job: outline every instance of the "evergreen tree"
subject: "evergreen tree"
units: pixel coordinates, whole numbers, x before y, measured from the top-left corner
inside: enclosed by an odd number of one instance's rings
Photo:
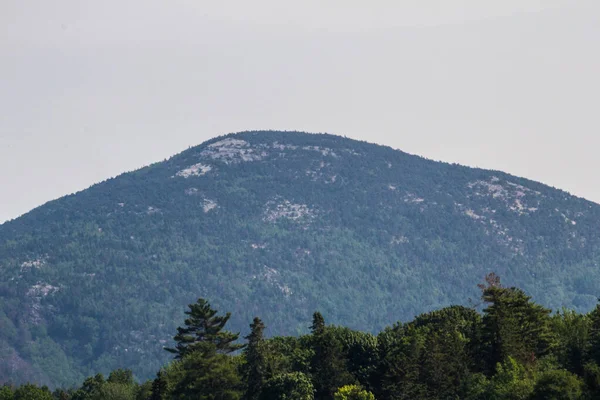
[[[600,365],[600,304],[597,304],[593,311],[589,313],[590,324],[587,354],[588,354],[588,357],[596,363]]]
[[[448,329],[447,331],[433,332],[431,331],[427,333],[424,347],[420,359],[420,380],[427,388],[428,396],[432,398],[458,398],[464,382],[469,374],[469,366],[465,349],[465,341],[459,332]]]
[[[137,389],[135,397],[136,400],[150,400],[152,396],[152,387],[153,381],[148,380],[141,384],[137,386]]]
[[[267,361],[265,357],[265,343],[263,337],[265,326],[261,319],[256,317],[250,325],[251,332],[245,337],[248,342],[244,352],[246,363],[243,368],[243,375],[246,385],[246,389],[244,397],[245,400],[256,400],[260,394],[265,382],[268,378],[267,373]]]
[[[161,369],[157,374],[156,378],[152,381],[152,392],[149,400],[162,400],[166,399],[168,387],[166,372]]]
[[[325,323],[324,318],[320,312],[317,311],[313,313],[313,319],[311,327],[310,325],[311,333],[314,335],[319,335],[323,333],[325,329]]]
[[[344,357],[341,342],[334,334],[334,330],[326,328],[323,316],[316,311],[313,316],[313,323],[311,327],[312,333],[312,346],[314,354],[311,364],[312,379],[315,387],[315,397],[317,400],[326,399],[332,399],[334,394],[340,386],[357,383],[348,370],[347,363]]]
[[[87,400],[94,399],[98,397],[101,389],[105,382],[104,376],[101,374],[97,374],[92,377],[88,377],[83,383],[81,387],[73,394],[73,400]]]
[[[181,360],[182,366],[182,374],[172,393],[173,397],[186,400],[239,400],[242,395],[242,383],[235,363],[232,357],[224,354],[218,353],[214,344],[212,350],[206,348],[202,351],[195,351],[188,354]]]
[[[548,353],[554,344],[554,338],[550,326],[549,310],[530,301],[531,298],[519,289],[502,287],[498,275],[491,274],[486,277],[487,286],[481,285],[483,301],[489,305],[484,311],[482,337],[488,373],[492,372],[495,365],[504,361],[509,357],[513,357],[518,363],[531,364],[539,357]]]
[[[339,339],[342,345],[342,349],[347,362],[348,371],[353,375],[363,388],[369,390],[373,389],[371,383],[374,374],[379,363],[379,355],[377,337],[369,333],[362,332],[340,327],[329,327],[335,332],[335,336]]]
[[[600,398],[600,366],[594,362],[590,361],[584,365],[583,377],[588,390],[593,398]]]
[[[588,314],[579,314],[570,310],[563,309],[552,317],[551,321],[552,325],[552,330],[557,337],[558,345],[554,352],[560,365],[569,371],[583,376],[590,340],[591,320]]]
[[[203,347],[207,343],[213,344],[217,352],[223,354],[227,354],[240,349],[244,346],[232,343],[238,339],[239,333],[235,334],[231,332],[223,330],[231,315],[229,312],[224,316],[218,316],[216,310],[212,309],[208,301],[201,298],[194,304],[189,304],[189,310],[184,313],[189,316],[184,322],[186,326],[177,328],[178,334],[173,338],[177,343],[175,348],[164,348],[170,352],[176,354],[176,358],[180,359],[198,349]]]
[[[4,386],[0,387],[0,400],[13,400],[14,398],[14,393],[11,387],[7,385],[2,385]]]
[[[126,385],[134,385],[135,383],[132,371],[128,369],[118,369],[111,372],[106,382]]]
[[[381,363],[378,367],[376,385],[376,394],[378,398],[390,399],[425,399],[427,394],[427,386],[421,382],[420,376],[422,368],[421,363],[424,350],[426,337],[423,329],[419,329],[412,325],[408,324],[404,326],[396,326],[391,329],[387,329],[378,336]]]
[[[60,389],[56,389],[53,393],[53,398],[56,400],[70,400],[72,397],[72,393],[69,391],[62,389],[58,388]],[[3,398],[0,395],[0,400]]]

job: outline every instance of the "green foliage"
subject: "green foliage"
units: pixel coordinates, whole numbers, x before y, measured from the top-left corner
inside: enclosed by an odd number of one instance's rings
[[[53,400],[52,394],[47,387],[39,387],[35,385],[30,384],[26,384],[17,388],[14,392],[14,400]]]
[[[134,400],[136,395],[135,389],[132,385],[128,385],[117,383],[107,382],[100,388],[99,395],[97,398],[99,400]]]
[[[276,375],[267,381],[259,397],[259,400],[314,400],[314,389],[310,379],[307,378],[306,375],[300,372],[294,372],[292,373],[288,373]]]
[[[534,385],[534,381],[530,371],[527,370],[523,365],[518,363],[516,360],[509,356],[503,363],[498,363],[496,373],[491,379],[485,398],[492,400],[527,400],[533,391]]]
[[[491,273],[486,279],[488,286],[481,285],[482,291],[482,300],[489,305],[484,311],[482,340],[488,354],[487,361],[489,366],[505,361],[509,357],[523,364],[532,363],[538,358],[548,353],[555,343],[554,335],[551,329],[549,315],[551,311],[532,302],[530,297],[519,289],[501,287],[499,278]]]
[[[338,389],[338,390],[334,395],[334,400],[375,400],[375,396],[370,392],[363,389],[359,386],[355,385],[347,385]]]
[[[224,316],[217,316],[217,311],[211,308],[210,304],[204,299],[198,299],[197,303],[189,305],[190,310],[185,313],[189,316],[185,321],[185,326],[177,329],[178,333],[175,337],[177,344],[175,349],[165,349],[175,354],[179,368],[174,369],[170,377],[168,371],[166,383],[161,383],[161,374],[154,383],[158,393],[154,393],[160,398],[170,395],[175,398],[186,399],[236,400],[242,397],[242,383],[238,372],[239,366],[236,359],[227,355],[244,347],[233,343],[239,336],[223,329],[230,317],[229,312]],[[171,379],[171,391],[168,387]]]
[[[107,380],[108,383],[120,384],[124,385],[133,386],[135,383],[133,377],[132,371],[130,370],[117,369],[111,372]]]
[[[537,379],[531,398],[531,400],[569,400],[582,399],[584,392],[584,386],[582,380],[575,375],[565,370],[553,370],[542,373]]]
[[[169,388],[166,371],[162,370],[157,373],[156,378],[152,381],[151,392],[150,396],[146,396],[151,400],[161,400],[166,399],[169,392]]]
[[[234,360],[229,356],[211,351],[194,351],[184,357],[181,361],[181,373],[178,377],[178,381],[172,393],[174,398],[182,399],[207,400],[211,399],[220,400],[237,400],[241,398],[242,394],[242,383]]]
[[[558,343],[557,347],[554,351],[560,364],[570,371],[579,375],[583,374],[587,350],[590,337],[591,321],[590,316],[583,314],[579,314],[571,310],[564,309],[556,314],[551,318],[552,330],[556,336]]]
[[[312,336],[305,335],[300,337],[275,337],[265,341],[265,354],[267,358],[267,369],[270,376],[279,373],[297,371],[309,374],[311,365],[314,355],[314,351],[312,347]]]
[[[243,373],[243,377],[246,383],[246,390],[244,396],[244,400],[256,400],[261,392],[265,382],[269,377],[267,349],[263,338],[265,326],[263,322],[256,316],[250,326],[250,334],[245,338],[249,341],[244,351],[245,363],[242,367]]]
[[[312,332],[312,347],[314,354],[312,360],[310,369],[315,390],[315,397],[317,400],[324,399],[330,399],[337,389],[342,386],[355,383],[355,379],[348,370],[348,364],[343,349],[342,343],[337,335],[335,329],[328,329],[325,325],[324,319],[320,313],[315,313],[313,319],[313,323],[311,327]]]
[[[380,387],[375,389],[379,398],[409,398],[418,399],[463,397],[466,383],[471,373],[477,370],[479,356],[481,317],[473,310],[458,306],[454,306],[418,316],[413,322],[387,330],[381,333],[379,338],[381,363],[376,374]]]
[[[153,381],[147,381],[142,384],[138,386],[135,398],[137,399],[135,400],[152,400],[153,388]]]
[[[377,336],[340,326],[327,326],[321,313],[314,313],[311,334],[297,337],[264,338],[265,325],[259,317],[253,318],[243,351],[236,354],[231,348],[242,348],[229,340],[231,334],[224,330],[226,320],[215,318],[217,314],[205,301],[199,301],[202,312],[190,311],[186,326],[203,327],[193,337],[203,340],[186,342],[187,347],[159,371],[154,380],[137,384],[130,369],[115,369],[105,379],[101,373],[85,379],[79,388],[50,392],[47,387],[27,384],[14,388],[5,385],[0,391],[0,400],[30,399],[83,400],[169,400],[175,399],[236,400],[373,400],[438,400],[460,399],[471,400],[554,400],[596,399],[600,393],[600,368],[595,361],[594,315],[582,315],[566,310],[549,317],[546,309],[540,308],[521,291],[502,287],[497,275],[489,275],[481,297],[490,305],[481,316],[476,310],[460,306],[452,306],[420,315],[408,323],[398,323],[385,329]],[[491,350],[490,338],[495,338],[501,346],[503,358],[490,373],[485,367],[499,355]],[[512,329],[521,333],[524,343],[517,343]],[[577,370],[581,363],[581,372],[570,372],[566,367]],[[522,357],[531,352],[534,358]]]
[[[397,326],[393,329],[388,329],[381,333],[378,338],[381,362],[378,367],[378,371],[375,379],[378,384],[375,397],[389,399],[425,399],[427,389],[420,378],[420,361],[425,342],[425,337],[420,330],[411,325],[405,326]]]
[[[100,397],[102,387],[106,382],[102,374],[98,374],[92,377],[89,377],[84,381],[82,385],[73,395],[73,400],[90,400],[95,399]]]
[[[373,376],[376,372],[376,368],[379,363],[379,354],[377,337],[369,333],[355,331],[342,327],[329,327],[340,342],[342,347],[342,351],[346,360],[348,371],[362,386],[371,389],[371,383]]]
[[[7,385],[2,385],[4,386],[0,387],[0,400],[13,400],[14,398],[14,394],[12,388]]]
[[[210,304],[205,299],[199,298],[196,303],[189,305],[190,310],[185,313],[190,317],[185,320],[185,327],[180,327],[177,329],[178,333],[174,338],[177,344],[175,348],[166,348],[167,351],[176,354],[176,358],[180,359],[196,351],[206,351],[207,346],[219,353],[226,354],[236,351],[244,346],[232,343],[238,339],[239,335],[223,330],[231,315],[229,312],[224,316],[217,316],[217,311],[211,308]]]
[[[0,381],[29,382],[67,387],[80,383],[88,376],[128,367],[140,380],[153,379],[157,370],[170,359],[162,347],[176,348],[172,339],[187,304],[201,296],[215,300],[215,307],[233,312],[228,327],[234,332],[248,333],[248,324],[256,314],[268,323],[270,335],[306,335],[313,310],[320,310],[330,322],[374,334],[396,321],[410,321],[416,315],[453,304],[466,304],[478,294],[472,282],[493,270],[502,275],[507,285],[518,285],[544,307],[569,307],[580,313],[593,309],[597,298],[600,206],[555,189],[507,174],[435,162],[384,147],[330,135],[261,131],[220,137],[187,150],[167,160],[106,181],[81,192],[48,203],[15,220],[0,225]],[[273,368],[310,373],[311,348],[288,342],[292,352],[269,355]],[[355,352],[347,370],[368,390],[377,391],[368,380],[375,366],[355,363],[359,358],[373,358],[372,348],[344,348],[341,352]],[[562,340],[562,358],[571,358],[570,371],[574,372],[588,361],[577,361],[579,347]],[[431,338],[438,349],[458,343],[455,332]],[[180,173],[200,164],[211,171],[184,176]],[[487,366],[486,373],[494,373],[495,361]],[[222,140],[244,141],[224,146]],[[422,343],[414,337],[416,351]]]
[[[98,374],[85,380],[80,388],[74,392],[70,398],[74,400],[132,400],[137,399],[140,392],[140,387],[134,380],[133,375],[131,370],[117,369],[110,373],[108,379],[105,380],[102,374]],[[62,393],[63,397],[66,396],[69,398],[67,393]]]
[[[588,361],[584,366],[583,377],[589,391],[596,397],[600,396],[600,366],[593,361]]]

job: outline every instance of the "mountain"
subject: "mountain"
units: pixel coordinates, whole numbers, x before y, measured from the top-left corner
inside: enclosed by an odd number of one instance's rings
[[[496,271],[506,284],[517,284],[540,303],[556,309],[565,305],[586,312],[597,302],[600,252],[600,206],[557,189],[504,173],[436,162],[386,147],[325,134],[261,131],[221,136],[166,160],[93,186],[81,192],[48,203],[15,220],[0,225],[0,381],[34,381],[56,385],[70,385],[87,375],[120,367],[132,368],[138,378],[150,378],[170,356],[162,348],[171,344],[176,327],[183,324],[185,306],[204,296],[219,310],[232,312],[231,329],[245,331],[255,314],[266,322],[269,334],[298,334],[306,331],[315,310],[321,311],[328,321],[367,331],[376,331],[399,320],[410,320],[416,314],[451,304],[468,304],[468,298],[478,298],[477,285],[489,271]]]

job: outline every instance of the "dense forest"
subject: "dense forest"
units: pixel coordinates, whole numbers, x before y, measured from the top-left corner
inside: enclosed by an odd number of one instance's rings
[[[376,335],[326,323],[322,313],[314,312],[309,334],[298,336],[274,336],[267,339],[265,323],[257,317],[252,321],[248,335],[243,338],[226,328],[231,313],[221,314],[202,298],[189,306],[184,324],[177,329],[174,347],[165,349],[174,359],[158,371],[154,379],[138,384],[130,370],[116,369],[105,378],[101,373],[87,378],[79,387],[53,390],[29,384],[14,387],[8,384],[0,388],[0,400],[153,400],[163,399],[260,400],[355,400],[435,399],[506,400],[600,399],[600,305],[589,313],[583,314],[564,309],[556,313],[536,303],[519,288],[502,286],[499,276],[490,273],[479,287],[482,300],[471,307],[451,306],[417,316],[413,321],[387,327]]]
[[[436,162],[386,147],[325,134],[262,131],[241,133],[215,138],[158,163],[115,177],[80,192],[48,203],[0,227],[0,384],[29,382],[68,387],[92,375],[126,367],[142,380],[152,378],[170,356],[162,348],[170,346],[186,306],[200,297],[212,300],[215,308],[232,312],[228,328],[247,336],[249,323],[257,314],[267,322],[270,336],[305,336],[314,310],[320,310],[329,323],[375,334],[391,323],[454,304],[469,306],[468,299],[479,297],[472,280],[495,270],[508,286],[518,285],[538,303],[553,310],[565,307],[584,314],[595,308],[600,270],[600,206],[542,184],[500,172]]]

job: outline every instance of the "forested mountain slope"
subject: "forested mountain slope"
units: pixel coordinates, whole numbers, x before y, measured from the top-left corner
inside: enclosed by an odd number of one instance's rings
[[[313,311],[319,310],[332,322],[372,332],[397,321],[410,319],[419,313],[478,297],[476,284],[487,272],[496,271],[506,283],[519,285],[539,303],[552,308],[567,306],[586,312],[596,304],[600,242],[600,206],[541,184],[502,173],[431,161],[385,147],[328,135],[268,131],[240,133],[216,138],[164,161],[106,181],[81,192],[48,203],[15,220],[0,225],[0,381],[34,381],[59,385],[74,383],[89,374],[121,367],[131,368],[140,377],[149,378],[168,357],[162,346],[172,345],[172,336],[185,306],[199,297],[209,298],[220,310],[232,311],[231,329],[244,330],[256,314],[269,326],[269,335],[304,333]]]

